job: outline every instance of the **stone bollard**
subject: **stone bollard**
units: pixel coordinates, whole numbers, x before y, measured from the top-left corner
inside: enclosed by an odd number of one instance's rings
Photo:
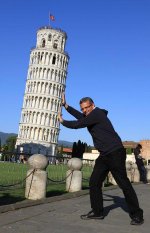
[[[150,165],[148,165],[146,166],[147,176],[147,180],[150,181]]]
[[[112,185],[117,185],[117,184],[111,172],[109,172],[108,175],[108,179],[109,183],[114,184]]]
[[[47,173],[45,170],[48,164],[48,160],[47,157],[41,154],[33,154],[28,160],[28,164],[30,165],[30,169],[27,172],[26,186],[25,193],[25,197],[28,199],[34,200],[38,200],[46,197],[46,189],[47,177]]]
[[[126,162],[126,168],[127,176],[129,179],[131,183],[132,180],[132,165],[128,162]]]
[[[94,168],[95,164],[96,161],[94,159],[92,162],[92,168]]]
[[[82,188],[82,174],[81,170],[82,166],[82,162],[81,159],[77,158],[73,158],[68,161],[68,167],[69,169],[66,174],[66,191],[71,192],[76,192],[81,190]]]
[[[132,165],[132,182],[139,182],[140,180],[140,174],[136,163],[135,163],[133,164]]]

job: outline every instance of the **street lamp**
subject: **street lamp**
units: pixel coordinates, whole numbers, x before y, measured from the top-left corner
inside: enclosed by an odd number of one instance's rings
[[[20,150],[21,154],[23,151],[23,147],[21,145]]]

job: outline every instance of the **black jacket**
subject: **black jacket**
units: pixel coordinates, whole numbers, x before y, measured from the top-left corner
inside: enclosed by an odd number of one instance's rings
[[[72,121],[70,121],[64,120],[62,124],[66,127],[74,129],[77,129],[87,127],[87,128],[93,139],[93,141],[95,148],[102,154],[100,155],[105,155],[118,149],[123,148],[122,142],[120,138],[116,132],[115,131],[110,121],[107,116],[107,111],[103,109],[101,109],[97,107],[94,109],[86,116],[80,112],[70,106],[68,106],[67,111],[77,119],[78,120]]]
[[[140,152],[141,154],[140,148],[136,147],[134,150],[134,152],[136,163],[138,167],[140,166],[144,166],[143,158],[140,156]]]

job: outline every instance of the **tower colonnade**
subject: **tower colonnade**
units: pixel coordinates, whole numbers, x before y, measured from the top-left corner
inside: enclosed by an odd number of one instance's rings
[[[45,79],[54,81],[64,84],[65,82],[66,76],[66,72],[63,71],[58,68],[57,70],[53,68],[51,69],[41,68],[43,67],[39,66],[41,67],[34,66],[30,67],[30,68],[28,72],[28,79],[36,79],[34,80],[38,79],[41,80],[39,79],[45,80]]]
[[[30,57],[30,64],[34,64],[38,65],[42,64],[50,66],[49,65],[57,64],[56,65],[57,67],[61,69],[63,69],[67,68],[68,64],[68,60],[66,56],[62,54],[58,54],[55,52],[48,52],[44,50],[42,51],[37,52],[39,51],[34,52],[34,50],[33,50]]]
[[[66,33],[59,29],[54,29],[50,27],[42,27],[37,32],[37,39],[36,48],[32,48],[30,55],[29,66],[28,68],[26,84],[22,110],[21,113],[21,117],[19,127],[19,131],[16,144],[16,148],[23,147],[24,152],[31,153],[41,153],[45,155],[52,155],[52,156],[56,154],[56,147],[58,142],[59,130],[60,125],[57,116],[59,111],[61,111],[61,98],[62,94],[65,90],[66,86],[67,70],[69,58],[68,54],[65,51],[65,44],[67,37]]]
[[[31,93],[36,94],[38,93],[44,95],[46,95],[44,94],[57,97],[61,97],[61,94],[64,88],[63,85],[60,85],[56,83],[48,82],[28,82],[28,84],[26,88],[26,93],[29,94]]]

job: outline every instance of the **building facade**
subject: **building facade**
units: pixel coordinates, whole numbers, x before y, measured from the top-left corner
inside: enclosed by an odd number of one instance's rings
[[[63,92],[65,91],[67,74],[67,70],[69,58],[68,54],[65,51],[65,46],[67,38],[67,34],[63,31],[59,29],[54,29],[49,26],[40,28],[37,32],[37,38],[36,47],[31,49],[30,58],[27,77],[24,97],[23,101],[23,105],[21,113],[21,118],[19,126],[19,130],[16,144],[16,148],[26,153],[40,153],[49,156],[54,156],[56,151],[56,147],[58,142],[59,130],[59,123],[57,117],[59,111],[61,111],[61,97]]]
[[[140,142],[139,142],[142,146],[142,157],[149,161],[150,164],[150,140],[140,140]]]

